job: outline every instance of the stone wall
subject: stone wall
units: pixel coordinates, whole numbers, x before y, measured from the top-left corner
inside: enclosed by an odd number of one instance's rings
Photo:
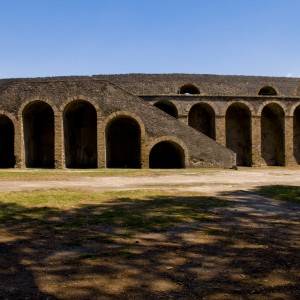
[[[184,167],[216,167],[231,168],[235,166],[235,154],[227,148],[158,109],[140,98],[113,84],[96,78],[87,77],[71,78],[57,78],[9,80],[0,81],[0,115],[9,117],[15,128],[15,154],[16,166],[22,168],[35,165],[31,163],[35,159],[31,158],[28,165],[28,153],[29,149],[26,145],[34,141],[34,137],[25,140],[26,127],[24,127],[24,113],[30,105],[42,102],[48,105],[53,112],[54,128],[54,164],[56,168],[66,168],[66,151],[72,150],[72,145],[66,146],[66,140],[72,140],[77,152],[73,156],[90,163],[87,156],[89,152],[89,142],[78,148],[77,139],[69,138],[66,128],[67,127],[66,112],[73,103],[83,102],[92,106],[96,112],[97,158],[96,167],[106,167],[107,160],[106,129],[117,118],[129,118],[135,121],[140,129],[140,166],[144,168],[149,167],[149,158],[151,149],[159,142],[167,141],[180,147],[184,156]],[[81,124],[79,115],[78,122],[73,120],[73,126],[77,126],[81,133],[82,139],[87,139],[87,129],[89,125]],[[43,118],[39,118],[40,126],[44,125]],[[90,164],[82,164],[85,166]]]
[[[201,95],[206,96],[258,96],[260,89],[266,86],[272,86],[276,91],[279,96],[289,97],[300,96],[300,78],[250,76],[206,75],[180,74],[130,74],[126,75],[101,75],[95,76],[112,82],[132,93],[138,95],[175,95],[179,93],[181,87],[188,84],[194,85],[199,90]]]
[[[235,104],[242,104],[248,108],[251,116],[251,144],[252,166],[263,166],[269,164],[263,159],[262,150],[262,139],[261,135],[262,113],[265,106],[275,104],[282,109],[284,116],[283,124],[284,130],[283,136],[284,144],[283,150],[284,160],[284,165],[289,166],[298,165],[295,155],[299,152],[299,134],[293,129],[299,127],[300,118],[293,117],[296,109],[300,104],[300,97],[260,96],[253,97],[245,96],[234,97],[228,96],[182,96],[177,95],[175,96],[168,95],[164,96],[143,96],[144,100],[153,104],[162,100],[172,102],[176,107],[178,111],[179,120],[188,124],[190,109],[200,103],[204,103],[210,106],[213,110],[215,114],[215,129],[216,141],[226,147],[226,114],[229,108]]]
[[[154,145],[165,140],[181,146],[185,154],[185,167],[222,167],[229,168],[235,166],[235,154],[226,147],[236,151],[239,164],[256,166],[273,165],[297,165],[300,161],[300,128],[300,116],[298,107],[300,103],[300,78],[283,78],[243,76],[194,75],[185,74],[130,74],[126,75],[98,75],[90,77],[67,77],[0,80],[0,113],[10,118],[15,130],[15,149],[16,165],[23,168],[26,164],[23,113],[26,105],[38,100],[49,104],[53,110],[55,123],[55,167],[66,167],[64,113],[68,104],[80,100],[88,101],[97,111],[97,167],[106,167],[106,129],[110,122],[116,118],[124,116],[135,120],[139,125],[141,132],[141,167],[149,167],[149,154]],[[204,104],[211,109],[211,115],[205,119],[204,111],[189,113],[200,104]],[[183,86],[193,86],[193,94],[179,94]],[[265,87],[270,87],[274,95],[261,95],[260,91]],[[172,110],[173,117],[162,111],[159,107],[166,111]],[[200,132],[209,132],[210,138]],[[202,120],[197,125],[197,120],[201,115]],[[203,120],[210,120],[208,125]],[[229,114],[232,109],[236,113]],[[194,129],[187,124],[193,124]],[[83,155],[79,152],[78,157]]]

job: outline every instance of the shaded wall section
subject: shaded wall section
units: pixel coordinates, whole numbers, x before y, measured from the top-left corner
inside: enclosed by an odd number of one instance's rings
[[[215,113],[212,107],[209,105],[205,103],[200,103],[195,105],[190,109],[188,117],[188,125],[192,127],[198,131],[201,132],[209,137],[213,139],[215,139]]]
[[[173,118],[178,118],[178,112],[176,106],[172,103],[168,101],[159,101],[155,103],[154,106],[160,109],[165,112],[171,116],[175,117]]]
[[[14,127],[13,123],[7,116],[1,115],[0,116],[0,168],[12,168],[15,166],[14,145]]]
[[[226,146],[237,154],[237,165],[242,166],[252,166],[252,154],[251,131],[251,113],[248,107],[241,103],[235,103],[230,106],[227,110],[226,115]]]
[[[106,152],[107,168],[141,168],[141,132],[139,124],[133,119],[128,117],[117,117],[110,122],[107,126],[106,131]]]
[[[66,168],[97,168],[97,114],[93,105],[86,101],[75,101],[68,104],[64,112],[64,128],[65,150]]]
[[[44,102],[40,101],[36,101],[29,104],[24,108],[23,115],[24,140],[25,146],[25,160],[26,167],[35,168],[54,168],[54,113],[50,105]]]
[[[293,142],[294,156],[297,163],[300,164],[300,106],[299,106],[295,109],[294,114],[293,133],[294,133],[293,138]]]
[[[284,138],[284,111],[278,104],[272,103],[264,107],[262,111],[261,118],[261,148],[262,156],[267,166],[283,166],[285,163]]]
[[[150,168],[162,169],[183,168],[185,167],[185,157],[183,149],[177,144],[173,142],[169,141],[162,141],[153,146],[153,147],[150,152],[149,163]]]

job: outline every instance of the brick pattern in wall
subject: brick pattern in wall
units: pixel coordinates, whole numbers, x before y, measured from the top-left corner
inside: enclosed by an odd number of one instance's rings
[[[284,78],[262,77],[172,74],[162,75],[129,74],[127,75],[101,75],[89,77],[62,77],[31,79],[14,79],[0,80],[0,130],[10,126],[4,118],[10,118],[14,131],[14,166],[22,168],[32,164],[32,156],[28,151],[39,152],[38,144],[28,146],[33,129],[35,136],[43,129],[47,133],[47,126],[40,121],[34,120],[29,124],[24,113],[32,103],[42,102],[47,104],[53,112],[54,128],[54,165],[57,169],[66,167],[71,157],[84,161],[83,166],[107,167],[108,161],[108,142],[110,133],[107,129],[115,119],[126,118],[134,121],[130,126],[137,126],[139,134],[139,167],[148,168],[151,149],[158,143],[169,142],[178,153],[183,153],[185,167],[213,167],[232,168],[236,163],[255,166],[274,165],[297,165],[300,161],[300,82],[299,78]],[[83,121],[84,115],[74,112],[73,126],[79,127],[75,130],[68,129],[67,107],[83,100],[95,110],[94,126]],[[121,132],[114,130],[121,141],[124,134],[130,141],[130,129]],[[212,113],[207,117],[204,110],[197,112],[195,108],[209,107]],[[41,139],[44,149],[51,146],[51,139]],[[40,156],[39,160],[45,162],[51,157],[50,153]],[[40,107],[40,112],[36,114],[36,120],[43,111]],[[128,148],[128,156],[135,151]],[[114,159],[118,160],[119,155],[116,151]],[[202,118],[198,125],[197,118]],[[69,140],[76,141],[69,145]],[[190,119],[193,110],[193,120]],[[86,116],[86,121],[92,117]],[[94,159],[88,159],[92,154]]]

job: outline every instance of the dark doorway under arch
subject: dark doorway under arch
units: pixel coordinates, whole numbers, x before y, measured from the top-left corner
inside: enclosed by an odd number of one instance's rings
[[[7,116],[1,115],[0,116],[0,168],[12,168],[15,166],[14,145],[14,127],[13,123]]]
[[[190,109],[188,117],[188,125],[208,136],[213,139],[215,139],[215,113],[212,107],[209,105],[205,103],[200,103],[195,105]]]
[[[132,118],[124,116],[122,116],[114,119],[107,125],[106,130],[106,156],[107,164],[106,162],[108,168],[141,168],[141,130],[139,125],[137,121]]]
[[[185,161],[184,152],[181,146],[174,142],[168,141],[163,141],[158,143],[151,149],[149,159],[149,167],[151,168],[162,169],[184,168],[185,166]]]
[[[23,115],[24,138],[25,148],[25,161],[26,167],[33,168],[54,168],[54,113],[50,105],[42,101],[36,101],[31,103],[30,103],[24,108]]]
[[[268,166],[283,166],[285,163],[284,137],[284,111],[277,103],[272,103],[265,106],[262,111],[261,118],[261,147],[262,157]]]
[[[81,100],[79,101],[74,101],[68,104],[64,112],[64,129],[65,151],[66,168],[97,168],[97,114],[93,105],[86,101]]]
[[[200,94],[200,91],[195,85],[191,84],[186,84],[187,85],[184,85],[180,88],[179,93],[179,94],[186,95],[195,95]]]
[[[173,118],[178,118],[178,112],[176,107],[172,102],[166,101],[159,101],[155,103],[154,106],[160,109],[171,116],[175,117]]]
[[[245,104],[239,103],[234,103],[227,109],[226,116],[226,146],[237,154],[237,166],[252,166],[252,154],[251,121],[251,113],[249,109]]]
[[[298,164],[300,164],[300,106],[299,106],[295,109],[294,113],[293,124],[293,134],[294,132],[293,139],[293,150],[295,159]]]
[[[277,95],[277,93],[275,89],[273,87],[269,86],[264,86],[266,87],[261,88],[259,92],[259,95],[266,96],[270,96]]]

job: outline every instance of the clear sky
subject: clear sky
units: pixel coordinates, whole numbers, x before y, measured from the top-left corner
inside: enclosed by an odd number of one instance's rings
[[[0,41],[1,45],[0,60],[0,77],[26,77],[68,75],[85,75],[109,73],[195,73],[300,76],[300,0],[295,0],[0,0]]]

